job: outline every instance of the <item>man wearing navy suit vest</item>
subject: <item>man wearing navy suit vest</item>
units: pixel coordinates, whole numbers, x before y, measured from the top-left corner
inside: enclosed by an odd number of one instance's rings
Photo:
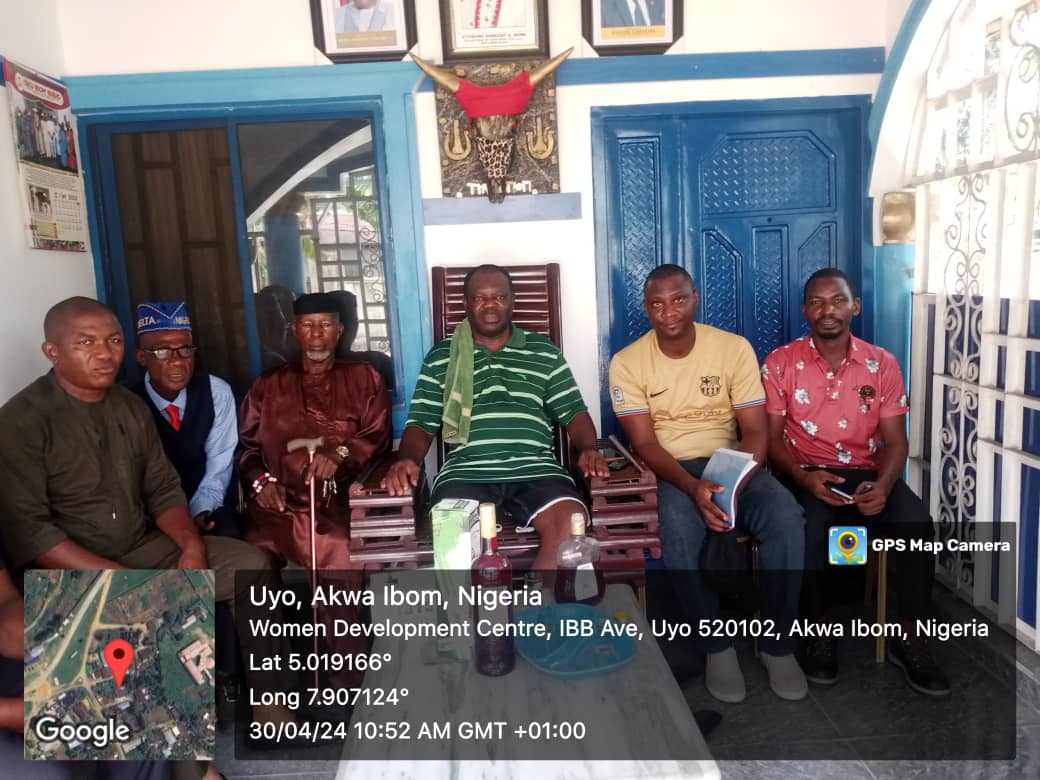
[[[239,538],[241,534],[233,500],[226,500],[232,476],[232,461],[238,439],[237,407],[230,385],[218,377],[194,372],[196,351],[185,301],[140,303],[137,312],[137,362],[147,370],[144,380],[133,389],[144,398],[156,424],[164,451],[180,477],[182,489],[189,500],[188,508],[200,532]],[[228,723],[238,697],[239,667],[235,633],[229,621],[224,620],[218,606],[217,636],[218,722],[223,726]]]
[[[189,512],[202,532],[214,530],[221,535],[238,536],[234,508],[225,502],[232,476],[232,461],[238,437],[236,404],[230,386],[219,377],[194,373],[196,347],[193,343],[191,326],[184,302],[151,302],[138,305],[136,361],[146,370],[145,380],[134,389],[146,400],[155,420],[165,452],[180,476],[183,490],[189,498]]]

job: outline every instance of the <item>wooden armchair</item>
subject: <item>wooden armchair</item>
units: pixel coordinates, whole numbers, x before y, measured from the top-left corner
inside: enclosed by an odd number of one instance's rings
[[[562,349],[562,318],[560,304],[559,264],[552,263],[544,265],[508,267],[514,294],[512,322],[522,328],[545,336]],[[466,318],[463,285],[470,268],[433,267],[431,276],[434,342],[450,336],[457,325]],[[554,429],[554,450],[558,460],[566,466],[569,462],[569,451],[563,431],[558,427]],[[442,465],[447,455],[446,447],[438,437],[438,466]]]
[[[591,508],[592,534],[600,541],[605,569],[621,575],[645,571],[645,550],[658,559],[661,555],[657,516],[656,481],[652,473],[631,455],[624,458],[624,465],[607,477],[585,481],[588,501]],[[351,558],[367,568],[394,566],[413,567],[432,560],[432,539],[417,530],[417,518],[424,520],[426,505],[409,497],[390,497],[379,485],[394,456],[373,462],[352,484],[349,493],[351,512]],[[520,327],[543,334],[560,347],[562,340],[562,320],[560,306],[559,264],[508,267],[515,297],[512,322]],[[450,335],[465,316],[463,282],[469,268],[432,268],[433,329],[435,342]],[[499,537],[499,550],[510,556],[518,568],[531,565],[540,543],[536,534],[518,534],[508,516]],[[569,464],[569,447],[565,431],[557,425],[554,436],[554,450],[562,463]],[[446,453],[444,445],[438,441],[438,463],[443,463]],[[598,444],[605,449],[615,445],[603,439]]]

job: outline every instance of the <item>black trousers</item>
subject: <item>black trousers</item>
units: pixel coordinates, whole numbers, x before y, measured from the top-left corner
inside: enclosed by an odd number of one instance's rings
[[[215,659],[217,672],[229,678],[240,678],[242,669],[239,643],[233,620],[233,614],[227,602],[218,602],[216,606],[215,637]],[[242,539],[240,519],[236,510],[230,503],[226,503],[211,514],[210,518],[214,523],[214,527],[209,533],[209,535]]]
[[[932,551],[910,551],[909,540],[916,539],[932,541],[934,537],[934,526],[925,504],[902,480],[898,480],[888,496],[884,510],[877,515],[866,517],[854,506],[835,507],[824,503],[793,484],[787,485],[805,511],[805,567],[801,599],[802,617],[812,620],[823,619],[832,605],[831,596],[835,591],[832,574],[835,568],[828,563],[829,527],[834,526],[866,526],[868,538],[886,538],[907,540],[907,549],[903,551],[893,550],[889,553],[895,570],[894,589],[897,598],[899,619],[913,621],[926,618],[930,600],[936,558]],[[868,470],[827,468],[829,472],[846,479],[840,488],[852,494],[860,483],[876,479],[876,472]]]

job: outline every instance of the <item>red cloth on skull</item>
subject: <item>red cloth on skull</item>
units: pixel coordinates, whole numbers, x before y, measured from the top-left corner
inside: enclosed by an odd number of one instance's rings
[[[518,115],[525,109],[531,99],[534,89],[528,71],[524,71],[503,85],[477,85],[465,79],[460,79],[460,84],[454,95],[459,104],[471,119],[482,117],[500,115]]]

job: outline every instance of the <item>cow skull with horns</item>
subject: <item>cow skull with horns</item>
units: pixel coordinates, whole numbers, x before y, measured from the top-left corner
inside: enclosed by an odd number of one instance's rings
[[[433,65],[412,54],[419,67],[439,85],[452,93],[471,121],[474,129],[478,157],[488,179],[488,196],[491,202],[501,203],[505,196],[505,181],[512,159],[518,122],[516,118],[527,106],[536,87],[566,59],[573,50],[571,48],[553,58],[537,65],[529,71],[523,71],[504,85],[477,85],[444,68]]]

